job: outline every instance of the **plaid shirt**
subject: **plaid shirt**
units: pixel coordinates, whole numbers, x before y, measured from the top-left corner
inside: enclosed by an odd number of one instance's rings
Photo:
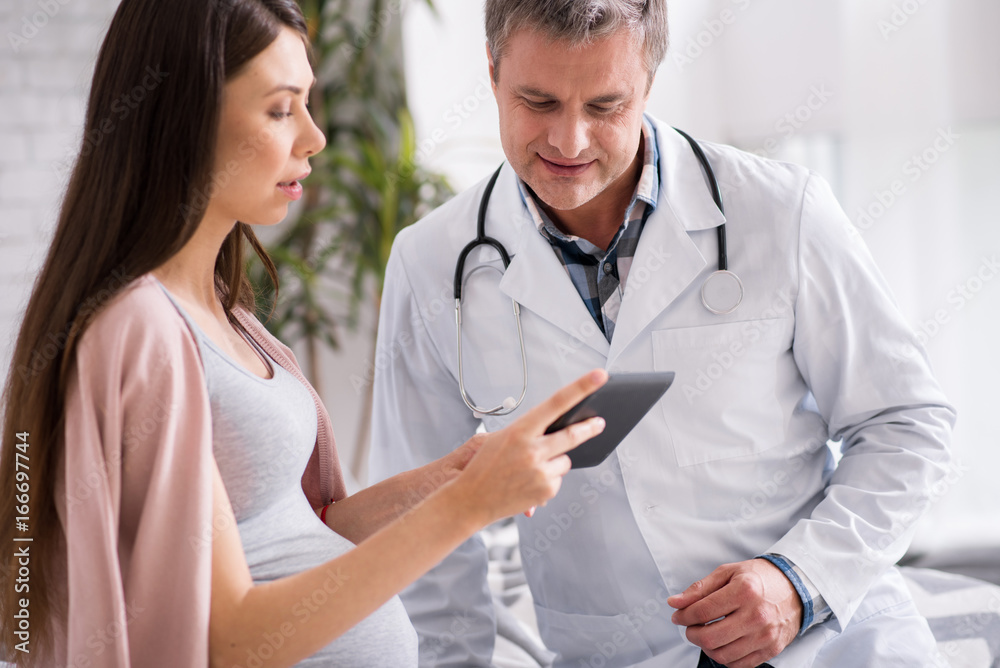
[[[636,190],[624,214],[624,220],[606,251],[580,237],[565,234],[559,230],[537,203],[529,187],[522,180],[518,180],[521,196],[539,232],[550,243],[595,321],[608,340],[612,338],[630,268],[646,218],[656,208],[659,186],[658,152],[655,129],[648,117],[644,116],[642,126],[644,145],[644,160]]]

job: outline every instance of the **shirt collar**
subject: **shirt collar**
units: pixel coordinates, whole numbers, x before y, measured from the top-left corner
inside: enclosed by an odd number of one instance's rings
[[[643,201],[650,210],[655,209],[660,185],[659,160],[659,153],[656,130],[649,116],[644,114],[642,120],[643,150],[644,150],[643,163],[636,189],[623,216],[622,229],[627,228],[637,201]],[[559,230],[537,203],[529,188],[519,177],[517,183],[522,200],[539,232],[549,240],[554,239],[570,242],[582,241],[578,236],[566,234]]]

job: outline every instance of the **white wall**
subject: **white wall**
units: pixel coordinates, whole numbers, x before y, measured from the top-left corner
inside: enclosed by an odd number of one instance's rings
[[[86,95],[98,47],[116,4],[113,0],[4,0],[0,5],[0,287],[0,370],[8,368],[12,342],[34,275],[43,258],[54,225],[58,204],[69,173],[71,155],[81,133]]]
[[[724,142],[811,166],[831,181],[847,213],[856,221],[910,322],[925,333],[936,373],[960,415],[953,445],[961,465],[955,482],[924,523],[917,547],[1000,541],[1000,525],[995,521],[1000,495],[994,472],[1000,469],[1000,431],[993,419],[1000,394],[994,387],[1000,370],[1000,276],[981,283],[977,274],[993,256],[1000,258],[1000,159],[1000,43],[994,37],[1000,26],[1000,5],[993,0],[675,0],[669,4],[673,45],[656,78],[648,110],[703,139]],[[481,2],[436,0],[439,19],[415,2],[408,13],[405,31],[409,93],[428,165],[446,172],[459,189],[484,178],[502,159],[494,101],[477,94],[487,72]],[[925,152],[936,161],[925,170],[913,171],[912,156]],[[950,128],[957,137],[940,152],[933,148],[935,139]],[[960,298],[957,285],[979,290],[971,301]],[[880,196],[888,203],[895,180],[901,193],[880,213]],[[812,109],[807,105],[814,90],[823,90],[824,103],[814,96]]]

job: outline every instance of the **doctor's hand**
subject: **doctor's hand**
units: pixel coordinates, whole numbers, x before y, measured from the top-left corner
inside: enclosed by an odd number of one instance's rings
[[[802,618],[802,603],[791,582],[776,566],[762,558],[722,565],[683,592],[668,599],[668,605],[678,609],[672,616],[673,623],[688,627],[686,633],[688,640],[700,647],[711,659],[730,668],[754,668],[779,654],[799,634]]]
[[[532,506],[543,505],[558,493],[563,475],[570,470],[570,461],[566,452],[601,432],[605,427],[603,418],[592,418],[548,435],[544,433],[548,426],[560,416],[607,381],[607,371],[595,369],[562,389],[503,429],[479,436],[474,453],[461,472],[451,484],[463,490],[466,509],[475,513],[477,521],[484,526],[495,521],[524,511]]]
[[[486,443],[489,434],[477,433],[462,445],[446,455],[428,465],[441,473],[444,481],[450,481],[460,474],[482,446]]]

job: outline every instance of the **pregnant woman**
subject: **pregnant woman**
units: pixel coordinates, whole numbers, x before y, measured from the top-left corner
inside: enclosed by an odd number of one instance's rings
[[[346,497],[328,415],[289,351],[260,325],[243,268],[247,244],[275,272],[250,227],[282,221],[325,140],[311,118],[305,102],[314,80],[303,18],[294,0],[122,0],[99,53],[87,111],[84,142],[69,184],[52,244],[27,306],[3,396],[2,470],[0,474],[0,596],[1,658],[19,665],[132,668],[231,666],[417,666],[417,639],[396,594],[484,525],[551,499],[570,463],[564,453],[604,428],[599,418],[544,436],[550,422],[606,380],[599,369],[571,384],[503,431],[477,437],[443,459]]]

